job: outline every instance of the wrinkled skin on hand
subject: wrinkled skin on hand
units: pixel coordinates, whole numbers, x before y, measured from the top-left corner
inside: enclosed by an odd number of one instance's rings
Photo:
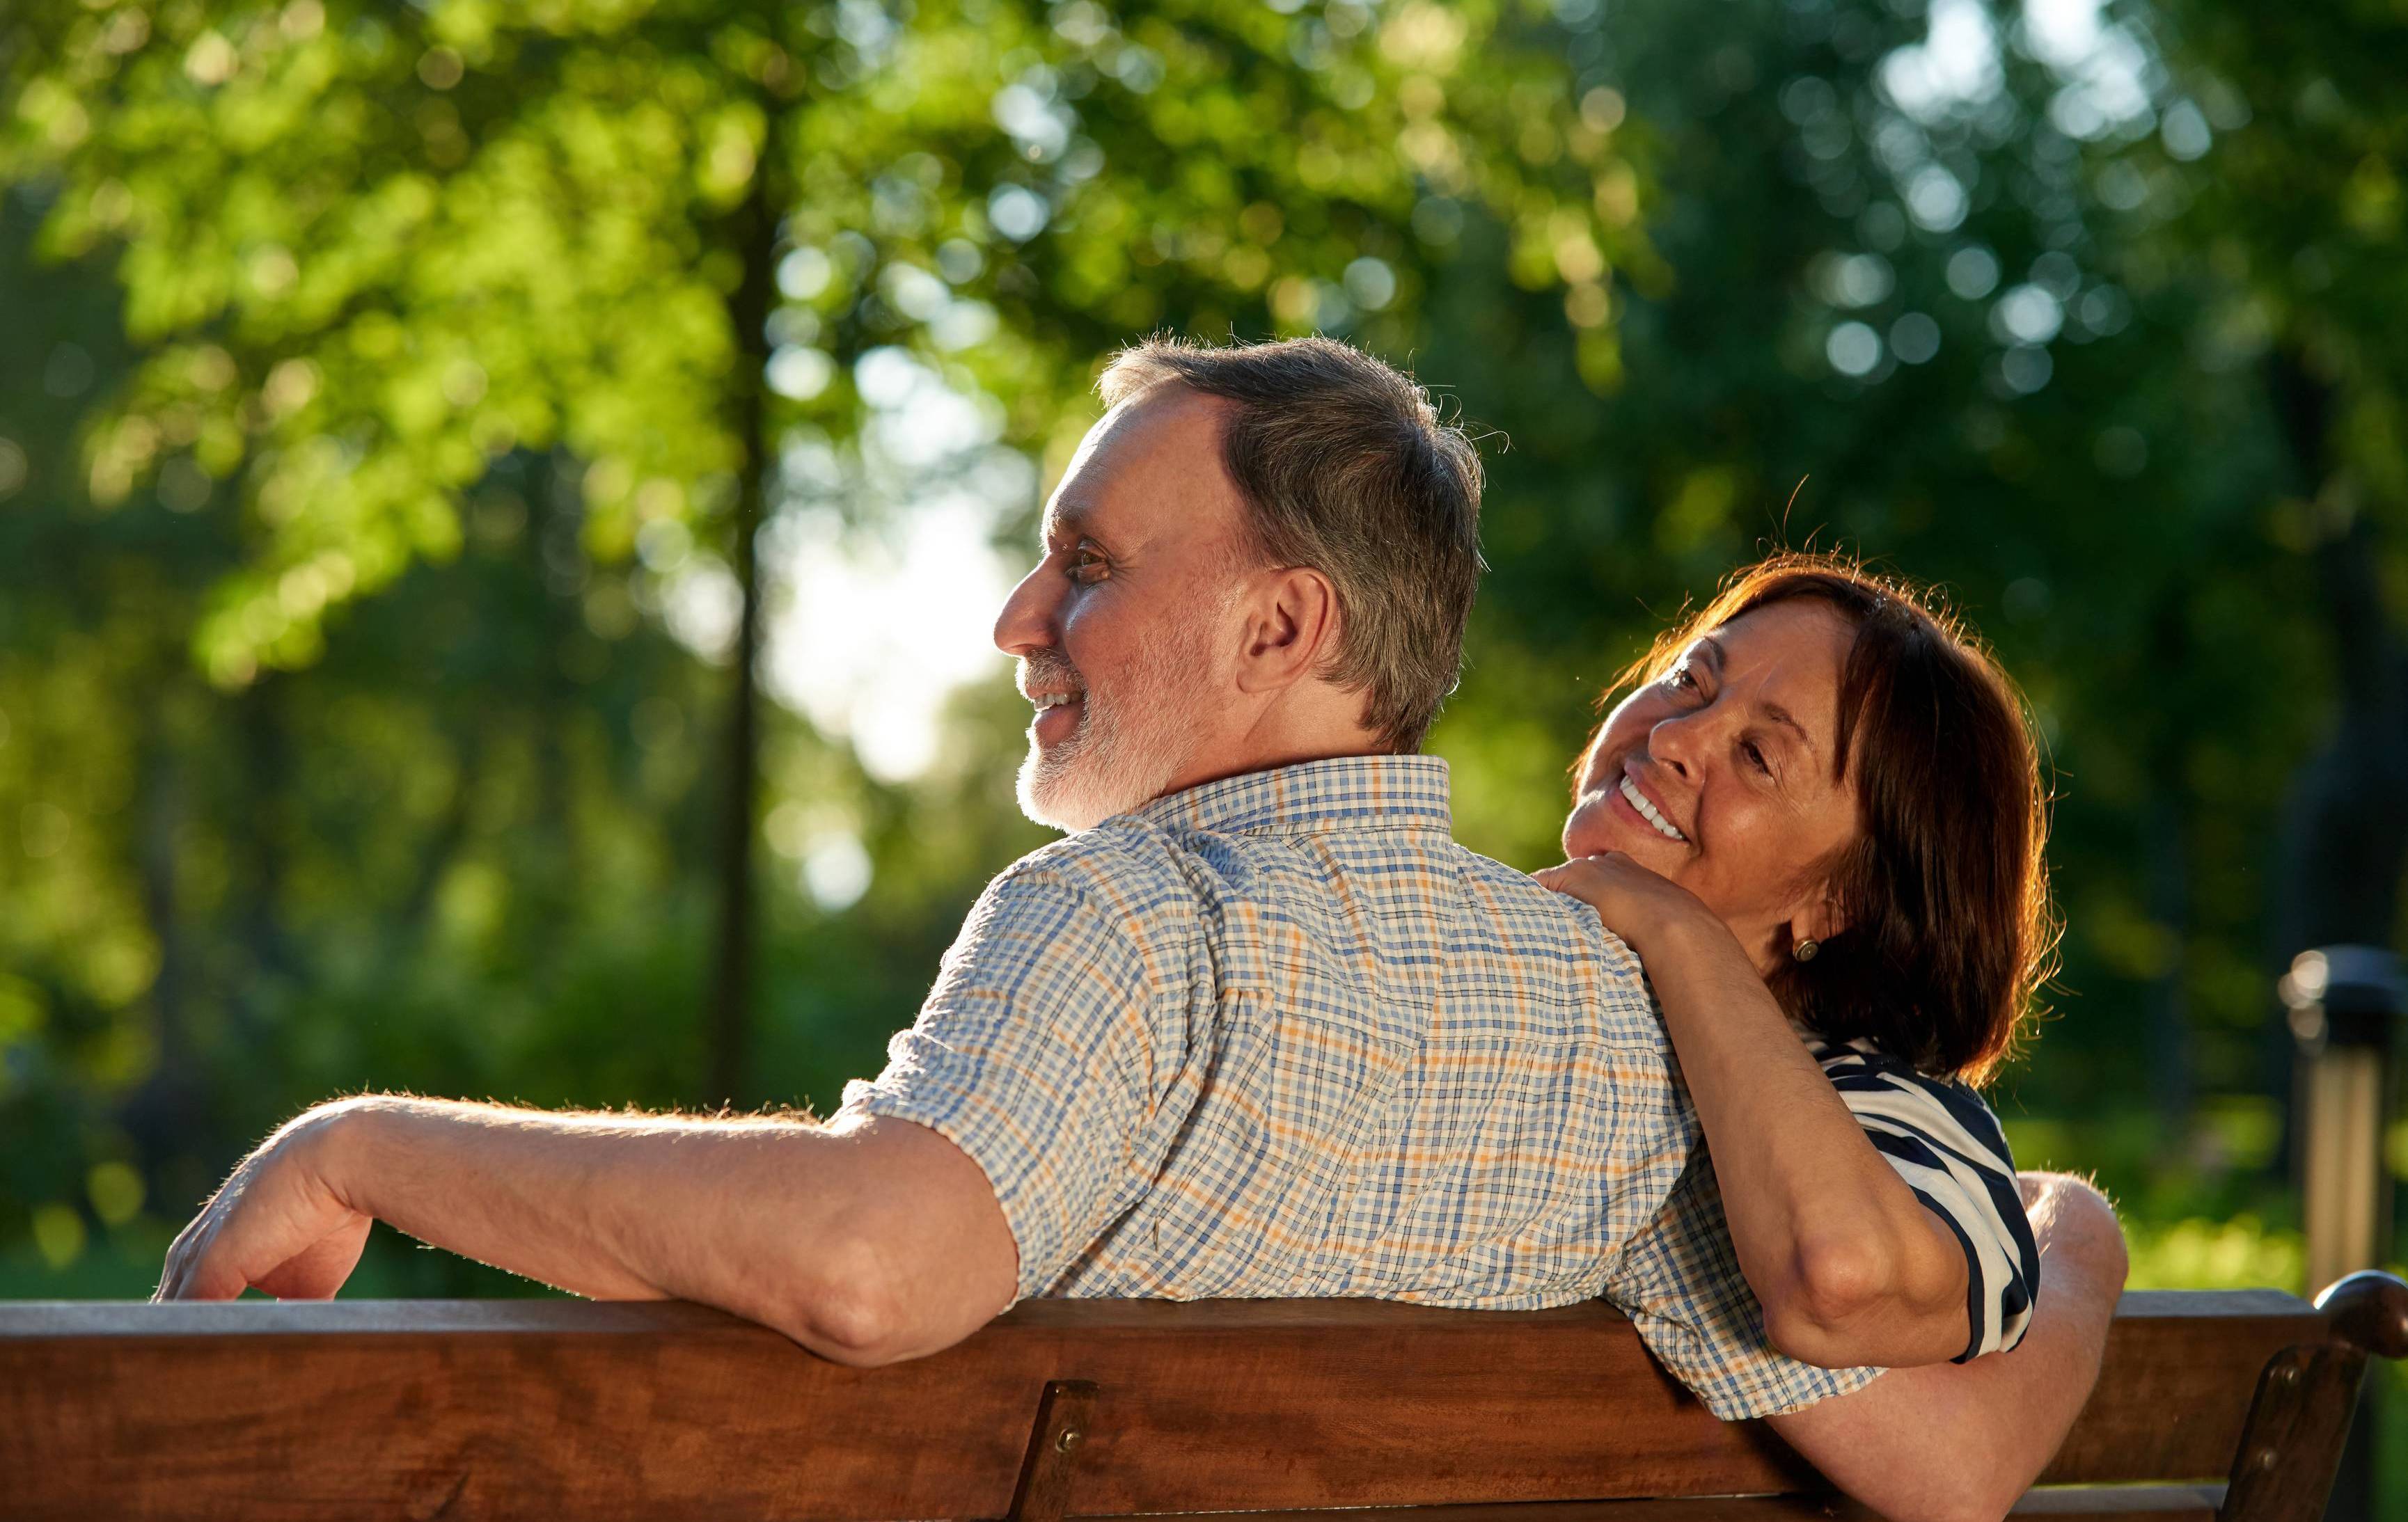
[[[1586,903],[1598,912],[1606,928],[1638,949],[1674,924],[1718,922],[1711,910],[1692,893],[1618,850],[1573,860],[1532,874],[1541,885]]]
[[[324,1168],[328,1141],[346,1117],[340,1104],[313,1110],[282,1129],[244,1159],[170,1246],[154,1300],[231,1300],[250,1287],[280,1299],[324,1300],[333,1298],[359,1261],[372,1216],[350,1205],[329,1180]]]

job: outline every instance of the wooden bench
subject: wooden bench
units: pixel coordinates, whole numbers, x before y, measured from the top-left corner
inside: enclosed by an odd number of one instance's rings
[[[9,1518],[338,1518],[749,1519],[1020,1518],[1240,1511],[1276,1522],[1338,1508],[1408,1508],[1394,1522],[1646,1522],[1859,1515],[1759,1426],[1718,1423],[1649,1361],[1628,1322],[1598,1303],[1532,1314],[1440,1312],[1369,1302],[1029,1302],[947,1353],[875,1372],[825,1363],[767,1330],[695,1305],[523,1302],[267,1303],[0,1305],[0,1515]],[[2310,1305],[2278,1291],[2127,1294],[2097,1390],[2042,1485],[2019,1514],[2306,1522],[2320,1515],[2369,1352],[2408,1354],[2408,1284],[2360,1273]]]

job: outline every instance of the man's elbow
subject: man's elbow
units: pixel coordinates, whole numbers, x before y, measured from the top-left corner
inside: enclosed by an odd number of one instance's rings
[[[794,1274],[767,1320],[774,1329],[830,1361],[855,1367],[879,1367],[933,1352],[958,1337],[941,1335],[933,1307],[915,1303],[888,1258],[875,1244],[860,1240],[824,1244]]]

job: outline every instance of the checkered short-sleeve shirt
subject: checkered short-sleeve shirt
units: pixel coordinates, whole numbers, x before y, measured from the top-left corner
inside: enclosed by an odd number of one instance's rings
[[[1634,958],[1585,908],[1452,841],[1445,762],[1420,757],[1349,757],[1244,775],[1182,791],[1032,854],[995,879],[972,911],[913,1027],[895,1037],[881,1078],[847,1087],[844,1108],[930,1126],[983,1167],[1017,1241],[1021,1296],[1203,1298],[1352,1295],[1467,1308],[1539,1308],[1605,1295],[1628,1314],[1664,1364],[1727,1419],[1790,1410],[1862,1385],[1874,1371],[1822,1371],[1775,1354],[1729,1249],[1717,1203],[1688,1167],[1698,1128]]]

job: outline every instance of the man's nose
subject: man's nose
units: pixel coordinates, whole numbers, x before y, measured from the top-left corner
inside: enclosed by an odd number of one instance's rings
[[[1006,654],[1021,658],[1035,649],[1051,647],[1057,643],[1055,617],[1059,576],[1049,575],[1049,562],[1042,559],[1011,591],[998,615],[994,631],[994,644]]]

